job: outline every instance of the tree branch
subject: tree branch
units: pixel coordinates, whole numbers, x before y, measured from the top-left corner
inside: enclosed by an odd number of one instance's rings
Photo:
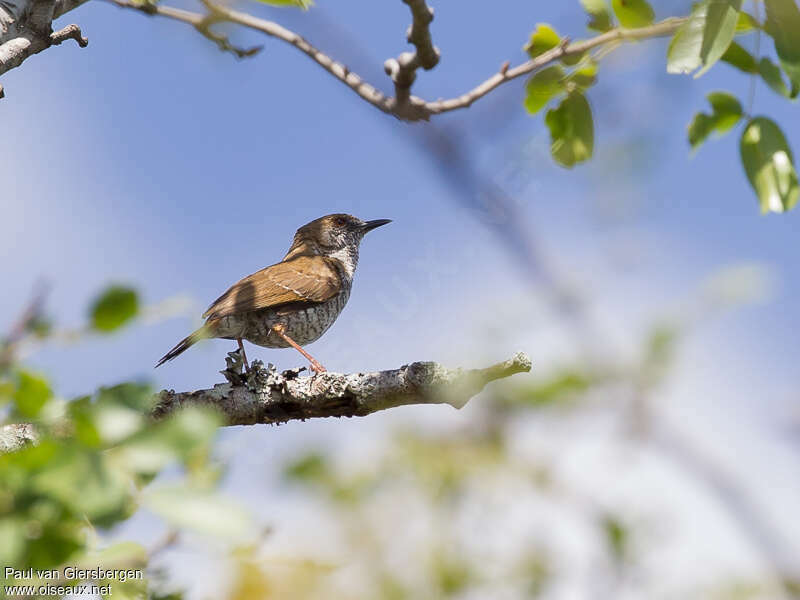
[[[52,23],[55,18],[81,4],[84,0],[29,0],[18,3],[7,2],[0,5],[0,74],[18,66],[29,57],[68,39],[74,39],[80,47],[85,47],[88,42],[77,25],[70,25],[56,32],[52,31]],[[4,97],[2,87],[0,87],[0,98]]]
[[[566,57],[579,55],[601,46],[622,41],[634,41],[671,35],[688,20],[683,17],[676,17],[663,20],[650,26],[633,29],[616,28],[587,40],[562,44],[532,59],[513,68],[509,68],[507,63],[503,64],[498,72],[468,92],[456,98],[425,103],[425,107],[430,114],[437,114],[467,107],[504,83],[525,75],[530,74]]]
[[[0,454],[16,450],[28,443],[36,443],[39,439],[33,425],[26,423],[14,423],[0,426]]]
[[[181,407],[195,405],[212,406],[221,412],[229,425],[271,424],[312,418],[365,416],[375,412],[403,405],[418,404],[449,404],[460,409],[489,382],[531,370],[531,359],[521,352],[506,361],[483,369],[449,369],[432,362],[416,362],[394,370],[368,373],[343,374],[327,372],[310,377],[297,377],[297,370],[278,373],[274,367],[264,368],[257,361],[253,366],[245,384],[218,384],[211,389],[179,393],[163,390],[158,396],[158,401],[153,411],[155,417],[160,418]]]
[[[228,359],[229,368],[222,372],[230,382],[202,390],[177,393],[172,390],[163,390],[158,394],[151,415],[156,419],[161,419],[181,408],[189,406],[208,406],[220,411],[227,425],[277,424],[293,420],[303,420],[312,418],[365,416],[375,412],[399,406],[417,404],[448,404],[460,409],[490,382],[531,370],[531,359],[521,351],[508,360],[482,369],[449,369],[433,362],[417,362],[389,371],[348,374],[327,372],[309,377],[299,377],[300,368],[279,373],[271,364],[265,369],[260,361],[254,361],[246,378],[241,373],[241,360],[233,351],[239,362]],[[16,450],[28,443],[37,443],[38,435],[34,426],[27,423],[13,423],[0,426],[0,454]]]
[[[410,6],[414,20],[408,34],[409,42],[415,45],[416,52],[403,54],[400,58],[387,61],[385,68],[395,81],[397,97],[389,97],[313,45],[300,35],[274,22],[259,18],[204,0],[204,4],[216,21],[233,23],[278,39],[297,48],[374,107],[401,120],[410,121],[428,120],[430,116],[468,107],[473,103],[501,85],[524,75],[532,73],[563,58],[582,54],[597,47],[628,40],[641,40],[672,35],[688,18],[670,18],[646,27],[632,29],[616,28],[584,41],[563,44],[510,69],[506,62],[497,73],[465,94],[455,98],[428,102],[410,95],[411,76],[418,67],[433,68],[438,60],[439,52],[432,44],[428,27],[434,15],[423,0],[402,0]],[[109,0],[118,6],[178,20],[198,28],[209,16],[161,5],[140,5],[127,0]],[[395,72],[405,78],[397,82]]]
[[[416,52],[404,52],[396,59],[388,59],[384,64],[385,71],[392,79],[395,85],[395,97],[398,105],[407,105],[411,99],[410,90],[416,77],[416,70],[421,67],[427,70],[434,68],[438,63],[440,56],[439,50],[433,45],[429,27],[434,15],[433,9],[427,6],[425,0],[403,0],[409,7],[412,13],[412,23],[407,32],[407,41],[415,46]]]

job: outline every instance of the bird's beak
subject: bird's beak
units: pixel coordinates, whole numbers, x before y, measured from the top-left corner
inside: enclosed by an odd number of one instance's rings
[[[365,233],[383,225],[390,223],[392,221],[389,219],[378,219],[374,220],[368,221],[361,226],[362,229]]]

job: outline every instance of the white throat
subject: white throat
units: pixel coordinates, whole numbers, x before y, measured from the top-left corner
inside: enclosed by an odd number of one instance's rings
[[[340,261],[344,268],[345,274],[348,280],[352,281],[357,265],[359,256],[358,247],[345,246],[345,247],[328,254],[329,257]]]

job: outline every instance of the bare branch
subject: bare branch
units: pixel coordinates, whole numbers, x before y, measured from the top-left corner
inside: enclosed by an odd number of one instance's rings
[[[315,47],[300,35],[274,22],[255,17],[206,0],[204,3],[217,22],[230,22],[262,33],[290,44],[308,56],[338,80],[346,85],[363,99],[383,112],[405,121],[427,120],[433,115],[467,107],[504,83],[538,70],[565,57],[582,54],[594,48],[625,40],[640,40],[670,35],[686,22],[687,18],[670,18],[650,26],[634,29],[616,28],[585,41],[563,44],[511,69],[504,64],[500,71],[465,94],[456,98],[429,102],[397,90],[397,98],[387,96],[346,67]],[[404,0],[411,8],[415,20],[409,31],[409,40],[418,50],[413,53],[404,53],[409,57],[403,61],[412,72],[418,67],[433,68],[438,60],[438,51],[432,44],[427,26],[432,18],[432,12],[422,0]],[[109,0],[118,6],[178,20],[199,28],[208,17],[201,14],[161,5],[144,7],[127,0]],[[400,59],[390,59],[384,67],[390,75],[395,71],[394,60],[399,71],[403,69]],[[423,9],[430,12],[426,24]],[[411,90],[409,81],[405,91]]]
[[[346,66],[337,62],[313,46],[304,38],[274,22],[261,19],[218,5],[212,5],[218,22],[226,21],[244,26],[288,43],[297,48],[354,91],[363,99],[384,112],[392,114],[394,101],[350,71]],[[177,20],[191,25],[196,28],[201,27],[206,17],[200,14],[167,6],[157,5],[145,10],[141,6],[125,0],[109,0],[118,6],[132,9]]]
[[[74,39],[82,48],[89,44],[77,25],[70,25],[57,32],[52,32],[52,20],[63,12],[77,6],[84,0],[28,0],[30,1],[5,5],[0,8],[0,74],[18,66],[29,57],[46,49],[53,45],[58,45],[68,39]],[[0,98],[4,97],[0,86]]]
[[[220,21],[212,15],[208,15],[196,28],[203,36],[215,43],[221,51],[233,53],[237,58],[241,59],[253,56],[262,50],[263,46],[255,46],[248,48],[243,48],[233,45],[226,35],[212,31],[211,27]]]
[[[516,67],[508,68],[505,62],[497,73],[465,94],[456,98],[425,103],[426,109],[432,114],[437,114],[467,107],[504,83],[525,75],[530,74],[563,58],[583,54],[597,47],[626,40],[633,41],[667,36],[672,34],[686,22],[687,18],[669,18],[650,26],[634,29],[616,28],[587,40],[560,45]]]
[[[440,50],[433,45],[429,27],[434,17],[434,13],[433,8],[427,6],[425,0],[403,0],[410,8],[413,17],[413,21],[408,31],[407,36],[408,42],[414,45],[416,49],[417,61],[418,65],[426,70],[430,70],[438,64],[440,56]]]
[[[449,404],[460,409],[489,382],[531,370],[531,359],[522,352],[506,361],[483,369],[466,370],[446,368],[434,362],[416,362],[394,370],[369,373],[343,374],[326,372],[310,377],[297,377],[297,371],[277,372],[274,367],[252,366],[246,384],[218,384],[211,389],[180,393],[165,390],[160,392],[153,416],[162,417],[181,407],[195,405],[212,406],[222,412],[229,425],[244,425],[282,423],[290,420],[329,417],[343,417],[364,416],[384,409],[413,404]]]
[[[30,300],[7,334],[4,339],[0,340],[0,370],[4,369],[13,361],[15,352],[18,345],[23,339],[25,335],[42,317],[46,298],[50,288],[45,283],[41,282],[35,286],[34,291]],[[2,86],[0,86],[0,97],[2,97]]]
[[[427,70],[434,68],[439,61],[440,51],[433,45],[429,27],[434,15],[433,9],[427,6],[425,0],[403,0],[409,7],[412,13],[413,21],[407,32],[407,41],[416,47],[416,52],[404,52],[396,59],[390,59],[385,62],[384,67],[386,72],[392,79],[395,85],[395,92],[397,103],[402,106],[407,105],[411,99],[410,90],[416,77],[416,70],[421,67]]]
[[[79,47],[86,47],[88,44],[88,39],[82,35],[79,25],[71,24],[55,32],[50,35],[50,45],[58,45],[67,40],[74,39]]]

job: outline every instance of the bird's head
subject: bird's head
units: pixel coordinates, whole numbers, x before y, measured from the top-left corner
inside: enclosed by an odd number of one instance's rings
[[[299,228],[294,239],[293,248],[300,245],[306,246],[320,254],[334,254],[338,251],[350,249],[357,251],[359,244],[366,233],[391,221],[387,219],[364,221],[349,214],[337,213],[319,218]]]

